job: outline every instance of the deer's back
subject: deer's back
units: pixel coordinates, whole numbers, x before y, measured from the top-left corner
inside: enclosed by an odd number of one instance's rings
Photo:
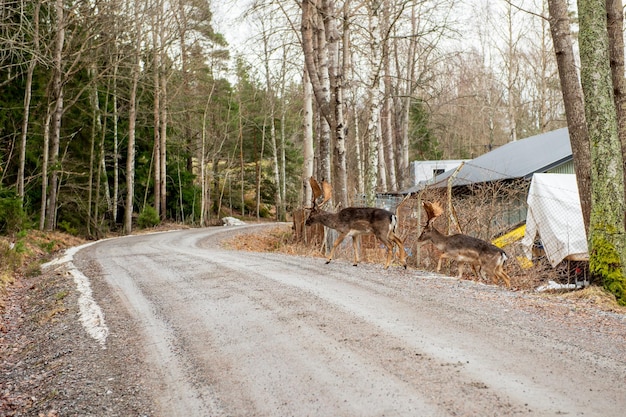
[[[451,254],[463,254],[469,257],[473,257],[477,258],[490,256],[499,256],[505,252],[503,250],[488,242],[468,235],[458,234],[454,234],[446,237],[440,242],[434,244],[441,250]]]
[[[379,221],[389,221],[394,215],[393,213],[385,209],[368,207],[349,207],[341,210],[338,214],[339,220],[344,222],[355,221],[365,221],[372,223]]]

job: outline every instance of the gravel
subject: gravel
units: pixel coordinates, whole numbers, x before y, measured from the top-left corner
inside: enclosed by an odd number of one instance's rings
[[[66,265],[48,269],[40,276],[20,279],[8,289],[6,307],[0,320],[0,416],[163,416],[159,398],[163,391],[159,388],[160,376],[148,358],[137,320],[129,315],[128,305],[112,291],[105,279],[91,279],[92,296],[106,309],[109,332],[105,346],[96,342],[85,330],[79,319],[79,294],[72,276]],[[501,348],[515,354],[515,349],[541,349],[555,343],[565,355],[570,352],[587,357],[596,366],[595,373],[626,376],[626,315],[625,310],[600,304],[596,297],[582,298],[509,291],[498,287],[396,268],[381,275],[381,265],[364,264],[356,268],[349,266],[349,260],[338,260],[325,267],[322,259],[314,259],[334,274],[344,269],[352,272],[347,280],[401,302],[410,298],[425,306],[435,306],[444,299],[447,305],[457,305],[459,315],[475,317],[475,326],[510,330],[503,338],[532,331],[534,340],[545,341],[546,345],[513,346],[510,340],[503,340]],[[355,355],[372,356],[400,381],[419,377],[434,403],[448,415],[479,415],[462,404],[473,404],[484,411],[487,403],[495,404],[489,415],[533,415],[532,409],[503,402],[484,380],[494,381],[495,375],[480,375],[479,365],[454,362],[455,350],[464,348],[464,334],[454,334],[447,360],[432,356],[426,341],[420,350],[410,350],[398,341],[383,340],[383,335],[369,332],[371,325],[366,317],[341,316],[337,310],[318,311],[315,305],[301,305],[302,300],[287,293],[282,300],[281,312],[299,308],[303,311],[290,312],[292,323],[295,316],[303,326],[308,322],[337,343],[348,346]],[[101,277],[103,272],[96,263],[80,266],[86,276]],[[196,374],[196,383],[214,385],[219,393],[220,375],[216,373],[211,380]],[[617,391],[609,394],[626,398],[623,381],[616,381]],[[547,365],[556,369],[571,367],[572,363],[564,357],[561,365]],[[475,378],[459,379],[458,374],[471,369]],[[451,325],[456,320],[453,309],[444,317]],[[224,415],[244,415],[232,408]],[[598,392],[598,402],[606,401],[604,392]],[[294,263],[305,263],[304,258],[292,257]],[[272,288],[258,288],[259,294],[267,293]],[[483,307],[493,305],[493,315]],[[595,391],[596,387],[588,386],[579,389]],[[467,329],[467,338],[474,334],[474,329]],[[266,414],[257,410],[256,415]]]

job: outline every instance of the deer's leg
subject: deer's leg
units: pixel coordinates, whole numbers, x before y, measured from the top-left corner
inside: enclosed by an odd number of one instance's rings
[[[477,266],[475,263],[471,263],[471,266],[474,273],[477,278],[480,279],[481,277],[480,273],[481,269],[481,265],[479,264],[478,263],[478,268],[477,270]]]
[[[458,279],[461,279],[462,277],[464,263],[463,261],[459,261],[458,264]]]
[[[436,271],[438,273],[440,272],[442,261],[446,256],[445,257],[445,253],[442,253],[439,258]]]
[[[386,261],[384,266],[384,270],[388,268],[391,262],[393,249],[393,243],[389,241],[388,237],[390,236],[388,234],[386,238],[383,234],[375,233],[376,238],[382,242],[385,247],[386,251],[386,256],[387,254]]]
[[[496,272],[494,281],[497,281],[497,277],[498,278],[502,279],[505,284],[507,288],[510,288],[510,278],[507,273],[503,270],[502,266],[500,266],[496,268],[495,272]],[[497,286],[497,282],[495,282],[496,284]]]
[[[346,237],[347,233],[341,233],[337,238],[334,243],[330,253],[327,259],[327,260],[326,264],[330,263],[334,256],[334,253],[337,247],[344,239]]]
[[[402,265],[406,270],[407,267],[407,255],[403,245],[404,243],[399,237],[392,232],[391,231],[390,236],[390,237],[393,243],[395,243],[398,247],[400,261]]]
[[[384,267],[384,269],[387,269],[389,266],[391,262],[393,254],[393,243],[388,241],[385,244],[387,255],[386,263]]]
[[[353,266],[357,266],[360,261],[359,252],[360,246],[360,235],[356,234],[357,235],[352,235],[352,239],[354,254],[354,261]]]

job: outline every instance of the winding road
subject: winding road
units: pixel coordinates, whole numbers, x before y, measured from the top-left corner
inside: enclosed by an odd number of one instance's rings
[[[354,268],[349,259],[340,259],[327,265],[319,258],[235,251],[221,248],[219,239],[239,233],[244,240],[261,225],[184,230],[104,240],[83,248],[74,255],[74,265],[90,279],[104,279],[110,291],[106,299],[94,299],[109,318],[110,299],[123,306],[138,325],[147,365],[146,375],[161,416],[413,416],[422,417],[455,416],[573,416],[622,417],[626,409],[626,316],[598,311],[573,311],[568,304],[489,285],[484,285],[392,265],[387,271],[378,264],[363,263]],[[105,322],[109,329],[124,325],[113,320]]]

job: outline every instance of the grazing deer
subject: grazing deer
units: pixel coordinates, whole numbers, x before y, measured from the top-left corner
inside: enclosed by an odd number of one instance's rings
[[[439,258],[436,272],[440,271],[442,261],[444,258],[456,260],[459,264],[458,269],[458,278],[460,279],[462,275],[464,262],[471,264],[475,271],[476,265],[480,274],[485,269],[487,273],[491,275],[494,284],[498,284],[498,279],[502,279],[507,287],[510,287],[510,278],[503,269],[503,265],[507,257],[506,253],[501,249],[492,244],[480,239],[461,234],[448,235],[444,235],[437,230],[432,224],[435,219],[442,214],[443,210],[438,203],[423,202],[423,206],[427,214],[427,222],[422,232],[418,238],[419,242],[431,241],[434,246],[442,252]]]
[[[397,217],[394,213],[384,209],[367,207],[351,207],[345,208],[336,213],[324,211],[320,207],[330,199],[332,188],[329,183],[323,180],[321,188],[314,178],[309,178],[313,192],[312,206],[306,222],[307,226],[318,223],[338,231],[339,235],[334,242],[333,246],[327,259],[327,264],[332,260],[336,249],[346,236],[352,237],[355,260],[353,265],[357,267],[359,260],[358,240],[362,234],[373,234],[386,246],[387,257],[384,269],[388,268],[392,259],[394,243],[398,248],[400,261],[406,270],[407,264],[407,256],[403,246],[403,241],[396,235]],[[317,199],[323,195],[323,201],[318,204]]]

